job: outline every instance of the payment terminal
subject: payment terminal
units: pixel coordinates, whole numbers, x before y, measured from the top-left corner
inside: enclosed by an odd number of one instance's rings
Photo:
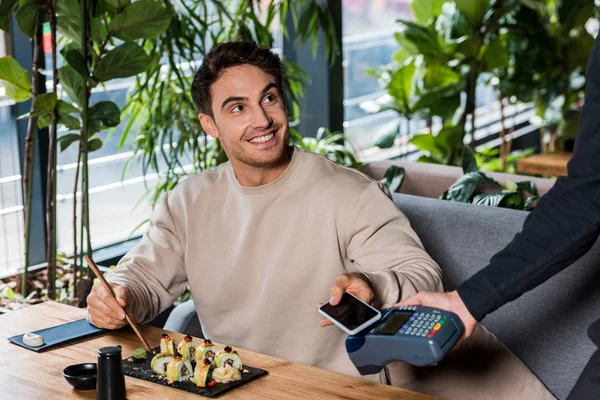
[[[464,332],[464,327],[458,316],[452,312],[421,306],[409,306],[382,310],[383,317],[377,322],[355,335],[349,336],[345,341],[347,353],[361,375],[376,374],[388,364],[395,361],[403,361],[416,366],[436,365],[458,341]]]

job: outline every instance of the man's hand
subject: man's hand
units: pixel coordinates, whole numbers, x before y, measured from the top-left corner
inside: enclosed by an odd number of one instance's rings
[[[349,274],[345,274],[339,275],[331,289],[331,296],[330,303],[333,307],[339,303],[344,292],[348,292],[352,294],[369,304],[373,301],[374,295],[370,281],[362,274],[358,273],[351,273]],[[333,325],[332,322],[325,318],[320,319],[320,326],[323,327]],[[322,303],[317,303],[317,309],[324,304]]]
[[[117,298],[116,301],[101,283],[96,283],[92,288],[91,292],[87,298],[89,322],[100,328],[111,329],[117,329],[127,324],[124,309],[127,303],[127,288],[123,286],[112,286]]]
[[[450,311],[458,315],[462,322],[465,328],[464,333],[457,345],[469,337],[475,329],[477,322],[471,315],[456,291],[444,293],[436,292],[427,292],[425,291],[396,304],[392,307],[411,306],[427,306]]]

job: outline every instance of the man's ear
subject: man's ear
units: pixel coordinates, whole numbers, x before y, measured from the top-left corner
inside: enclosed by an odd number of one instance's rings
[[[202,113],[198,114],[198,118],[204,131],[208,134],[215,139],[219,137],[219,133],[215,123],[214,122],[213,118],[206,114]]]

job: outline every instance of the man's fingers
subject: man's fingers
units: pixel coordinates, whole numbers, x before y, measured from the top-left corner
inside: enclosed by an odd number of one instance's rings
[[[119,311],[115,312],[112,307],[109,307],[100,297],[96,296],[88,299],[88,308],[91,314],[92,312],[102,315],[115,320],[124,320],[124,314],[121,319],[121,313],[123,313],[123,310],[119,308]]]
[[[108,329],[116,329],[120,328],[125,325],[124,321],[112,318],[105,315],[101,313],[96,310],[92,309],[93,310],[89,310],[89,319],[91,323],[98,327]]]
[[[125,287],[119,286],[115,286],[113,289],[115,293],[118,302],[121,307],[125,307],[127,304],[127,288]]]
[[[320,321],[320,326],[322,327],[324,327],[329,326],[334,324],[326,318],[322,318]]]
[[[401,302],[394,305],[393,307],[415,306],[421,306],[422,304],[422,297],[421,293],[406,299]]]
[[[333,307],[338,304],[343,294],[350,285],[350,278],[346,275],[341,275],[337,277],[335,282],[331,289],[331,297],[330,302]]]
[[[103,286],[98,289],[98,296],[107,307],[120,319],[124,319],[125,315],[121,305],[117,301]],[[96,285],[101,285],[100,283]]]

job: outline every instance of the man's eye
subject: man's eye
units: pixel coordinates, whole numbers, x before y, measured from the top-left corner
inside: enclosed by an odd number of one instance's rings
[[[266,96],[265,97],[264,101],[270,103],[275,101],[276,99],[276,98],[273,94],[269,94]]]
[[[237,105],[233,107],[231,111],[233,113],[238,113],[242,111],[243,110],[243,106],[241,105]]]

